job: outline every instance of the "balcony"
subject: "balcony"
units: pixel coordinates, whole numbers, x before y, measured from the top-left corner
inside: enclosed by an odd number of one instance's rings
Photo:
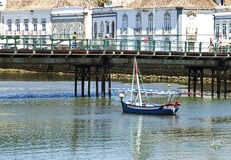
[[[171,34],[171,27],[167,28],[162,28],[162,34],[167,35]]]
[[[98,33],[98,38],[104,38],[104,34],[102,33]]]
[[[6,30],[5,33],[5,35],[12,35],[12,31],[10,31]]]
[[[33,31],[33,35],[38,35],[38,31]]]
[[[120,31],[121,35],[125,35],[128,34],[128,29],[126,28],[120,28]]]
[[[28,31],[22,30],[21,33],[23,35],[28,35],[30,33]]]
[[[147,35],[153,35],[153,28],[146,28]]]
[[[186,30],[186,34],[189,35],[197,35],[198,31],[198,28],[193,29],[195,30],[189,29],[187,26]]]
[[[134,34],[136,35],[140,35],[142,32],[142,28],[134,28]]]
[[[14,35],[20,35],[21,33],[21,31],[14,30]]]
[[[45,31],[40,30],[39,33],[41,35],[46,35],[48,33]]]

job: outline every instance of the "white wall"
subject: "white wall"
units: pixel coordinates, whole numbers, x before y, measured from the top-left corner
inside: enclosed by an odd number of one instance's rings
[[[0,6],[0,11],[5,9],[7,1],[8,0],[0,0],[1,3],[2,1],[2,6]]]
[[[42,31],[41,19],[44,18],[46,19],[46,34],[49,35],[51,34],[51,25],[50,10],[32,10],[35,12],[30,12],[30,10],[18,10],[14,11],[2,11],[2,17],[4,17],[4,22],[2,26],[2,32],[4,36],[6,34],[6,30],[8,30],[7,21],[9,19],[13,20],[12,21],[12,31],[13,33],[15,29],[16,31],[16,27],[15,23],[16,19],[20,19],[20,31],[25,30],[24,27],[24,19],[29,19],[29,31],[34,30],[33,25],[33,18],[37,18],[38,22],[38,26],[37,27],[38,33],[41,29]]]

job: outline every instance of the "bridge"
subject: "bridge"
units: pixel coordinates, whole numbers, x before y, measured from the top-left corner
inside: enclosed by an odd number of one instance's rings
[[[87,39],[83,40],[79,40],[77,44],[73,44],[71,39],[25,39],[17,37],[1,39],[0,47],[0,64],[4,65],[21,64],[34,65],[47,64],[48,66],[53,65],[68,65],[72,68],[74,68],[75,78],[75,96],[77,96],[77,80],[81,81],[81,92],[83,97],[84,95],[85,81],[88,81],[88,96],[90,96],[90,79],[94,74],[96,81],[96,96],[98,96],[98,84],[101,80],[101,96],[105,97],[106,85],[106,81],[108,81],[108,91],[110,97],[111,80],[110,69],[111,67],[129,63],[130,65],[133,58],[136,57],[140,64],[153,65],[153,64],[170,65],[184,65],[188,70],[188,87],[190,93],[191,81],[193,82],[193,91],[196,92],[197,83],[198,79],[201,83],[201,91],[203,94],[203,87],[204,69],[209,69],[211,72],[212,86],[212,97],[215,92],[214,85],[215,81],[217,84],[216,90],[218,98],[220,97],[221,89],[221,82],[224,81],[224,95],[229,92],[227,89],[227,82],[228,78],[227,71],[229,71],[231,67],[230,46],[228,43],[224,45],[216,44],[213,46],[208,47],[209,43],[196,42],[192,47],[190,42],[153,41],[145,40],[121,40],[111,39],[91,40]]]

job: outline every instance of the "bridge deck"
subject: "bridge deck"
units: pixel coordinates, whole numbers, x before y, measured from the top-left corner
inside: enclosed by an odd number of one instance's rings
[[[200,60],[198,59],[205,60],[230,60],[231,58],[229,53],[225,54],[226,53],[216,53],[204,52],[200,53],[196,52],[168,52],[158,51],[154,52],[148,51],[135,51],[119,50],[121,51],[115,50],[19,50],[1,49],[0,52],[0,58],[54,58],[129,58],[136,57],[139,59],[176,59],[181,60],[185,59],[192,60]]]

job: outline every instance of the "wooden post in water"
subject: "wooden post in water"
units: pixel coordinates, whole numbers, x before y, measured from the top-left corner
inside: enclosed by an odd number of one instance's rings
[[[103,97],[105,97],[106,93],[105,94],[106,86],[106,81],[108,81],[109,82],[108,87],[109,98],[111,96],[111,92],[110,90],[111,86],[110,77],[110,59],[108,58],[104,58],[103,60],[102,69],[101,74],[102,72],[101,77],[101,83],[102,81],[101,85],[102,83],[101,88],[101,92],[102,90],[101,95]]]
[[[193,69],[193,92],[196,93],[196,89],[197,75],[197,70],[195,69]],[[196,94],[193,95],[196,96]]]
[[[85,68],[83,67],[81,67],[81,86],[82,90],[81,88],[82,93],[81,94],[83,98],[84,96],[84,87],[85,73]]]
[[[90,90],[91,86],[90,85],[91,71],[91,67],[88,67],[87,73],[88,85],[88,97],[90,97]]]
[[[212,95],[211,95],[213,99],[214,95],[214,77],[215,79],[214,69],[212,69],[212,81],[211,86],[212,84],[211,89]]]
[[[224,98],[227,98],[227,70],[225,70],[224,73]]]
[[[105,66],[103,63],[102,70],[101,83],[101,96],[104,97],[105,97]]]
[[[191,68],[188,68],[188,93],[190,93],[190,91],[191,89],[190,90],[191,84],[190,86],[191,80]],[[190,97],[190,94],[187,95]]]
[[[74,94],[76,98],[77,96],[77,78],[78,80],[77,76],[77,72],[78,70],[76,66],[75,67],[75,85]]]
[[[108,83],[109,88],[108,89],[109,97],[111,97],[111,89],[110,91],[111,86],[110,69],[110,63],[109,65],[110,60],[108,58],[104,58],[103,61],[103,62],[100,66],[98,65],[93,66],[81,65],[78,66],[77,64],[75,67],[75,85],[74,94],[76,98],[77,96],[77,81],[80,80],[81,82],[81,96],[84,97],[85,85],[85,80],[87,80],[88,90],[88,97],[90,97],[91,89],[91,68],[94,67],[95,67],[95,71],[96,89],[96,97],[100,96],[99,95],[99,86],[98,84],[100,80],[101,82],[101,96],[104,97],[105,97],[106,93],[106,81],[109,81],[109,85]]]
[[[220,91],[221,87],[220,89],[221,79],[221,71],[219,68],[217,71],[217,98],[220,98]]]
[[[203,75],[204,77],[203,73],[203,69],[200,69],[200,74],[201,88],[201,97],[203,97]]]
[[[98,94],[98,88],[99,74],[99,70],[96,66],[96,97],[100,96]]]
[[[108,91],[109,97],[111,97],[111,79],[110,70],[108,74],[109,78],[108,76],[109,79],[107,80],[109,81],[108,84],[109,82],[108,88],[109,86]]]

